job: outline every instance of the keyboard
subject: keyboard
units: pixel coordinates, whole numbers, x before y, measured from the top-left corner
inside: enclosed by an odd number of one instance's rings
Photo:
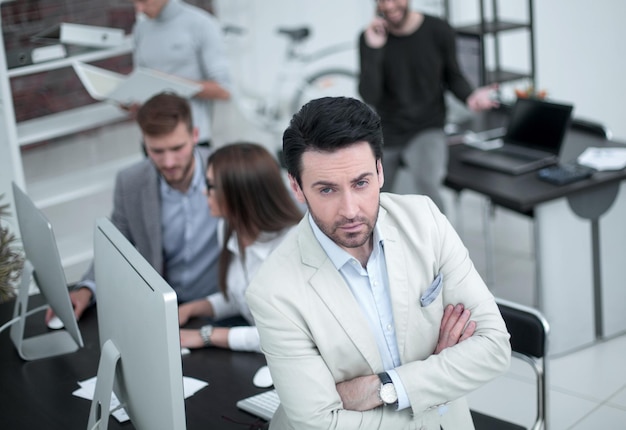
[[[540,169],[537,173],[538,179],[557,185],[563,185],[589,178],[595,171],[595,169],[575,163],[568,163],[566,164],[554,165]]]
[[[276,390],[270,390],[265,392],[251,396],[241,400],[236,403],[237,407],[245,411],[262,418],[267,421],[271,420],[280,403]]]

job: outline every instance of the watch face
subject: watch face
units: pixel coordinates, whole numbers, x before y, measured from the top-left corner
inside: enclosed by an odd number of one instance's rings
[[[380,397],[385,404],[394,404],[398,400],[396,391],[395,386],[391,383],[387,383],[382,386],[380,390]]]

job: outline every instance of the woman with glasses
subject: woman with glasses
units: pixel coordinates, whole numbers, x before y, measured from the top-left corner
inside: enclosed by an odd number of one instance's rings
[[[181,327],[194,317],[208,317],[216,321],[238,316],[246,320],[249,326],[224,327],[206,325],[199,329],[180,329],[181,347],[196,348],[211,346],[246,351],[260,351],[259,337],[245,299],[244,294],[249,282],[265,259],[282,240],[291,228],[300,221],[303,215],[285,185],[278,163],[264,147],[253,143],[235,143],[218,148],[209,156],[206,174],[206,190],[209,207],[212,215],[219,218],[218,235],[221,251],[219,262],[218,283],[221,291],[206,298],[183,304],[179,308],[179,322]]]

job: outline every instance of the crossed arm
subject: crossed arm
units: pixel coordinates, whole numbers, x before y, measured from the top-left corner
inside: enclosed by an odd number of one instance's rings
[[[336,385],[337,391],[342,400],[345,410],[362,411],[366,411],[382,405],[378,392],[381,383],[378,375],[367,375],[358,377],[351,380],[341,382]],[[446,348],[453,346],[472,336],[476,328],[476,323],[469,320],[470,316],[470,311],[464,308],[462,304],[454,305],[450,304],[445,307],[440,329],[438,342],[433,354],[438,354]]]

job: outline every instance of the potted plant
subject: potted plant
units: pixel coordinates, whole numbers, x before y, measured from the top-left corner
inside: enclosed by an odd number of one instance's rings
[[[2,219],[8,215],[9,204],[0,204],[0,303],[14,296],[14,283],[19,277],[23,268],[24,260],[22,253],[15,246],[16,238],[6,225],[2,223]],[[0,194],[0,202],[5,195]]]

